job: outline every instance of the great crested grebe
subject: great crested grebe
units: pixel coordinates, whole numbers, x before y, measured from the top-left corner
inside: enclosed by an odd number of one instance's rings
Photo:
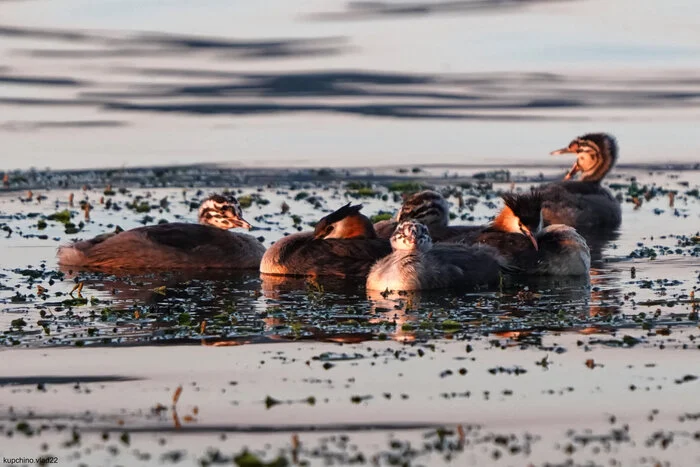
[[[448,243],[479,244],[489,245],[495,248],[506,259],[509,266],[524,271],[528,270],[537,261],[538,247],[535,234],[541,227],[541,199],[537,192],[523,194],[507,193],[502,195],[504,206],[491,223],[476,227],[465,233],[448,239]]]
[[[605,133],[590,133],[574,139],[566,148],[553,151],[551,155],[575,154],[577,159],[563,181],[546,185],[540,188],[543,200],[542,213],[546,224],[565,224],[584,232],[604,229],[613,230],[621,224],[621,211],[620,204],[608,190],[601,185],[602,180],[616,162],[618,154],[618,147],[615,138]],[[573,177],[580,172],[580,179],[575,181]]]
[[[539,275],[566,276],[588,276],[591,264],[591,255],[589,247],[585,239],[572,227],[561,224],[553,224],[543,229],[535,235],[539,246],[536,265],[531,268],[529,272]]]
[[[494,248],[479,245],[471,246],[443,243],[434,245],[427,226],[412,220],[400,222],[391,238],[392,253],[378,261],[371,269],[366,282],[367,289],[372,290],[406,291],[458,287],[466,287],[491,284],[498,281],[503,262],[502,258]]]
[[[535,190],[528,193],[507,193],[502,195],[504,206],[494,220],[478,230],[456,238],[455,241],[468,244],[484,244],[494,247],[505,259],[508,266],[523,273],[542,275],[558,274],[565,275],[587,275],[590,267],[590,252],[585,240],[574,228],[562,225],[553,225],[543,229],[542,197],[539,191]]]
[[[260,272],[264,274],[310,276],[366,276],[372,264],[392,251],[388,240],[378,238],[370,220],[359,212],[363,205],[352,206],[348,204],[321,219],[313,232],[298,233],[287,236],[274,243],[263,256],[260,266]]]
[[[463,235],[478,229],[478,226],[449,226],[449,206],[447,200],[438,192],[431,190],[426,190],[412,194],[404,201],[399,212],[394,219],[382,221],[374,224],[378,237],[390,239],[399,223],[409,220],[414,220],[428,227],[431,238],[434,242],[448,241],[453,237]]]
[[[170,269],[250,269],[258,267],[265,251],[264,246],[254,237],[247,234],[230,232],[226,230],[238,227],[250,229],[250,224],[242,218],[241,207],[233,195],[213,195],[202,202],[198,214],[200,224],[180,223],[168,223],[136,228],[130,230],[100,235],[92,239],[61,246],[58,251],[58,263],[65,266],[106,269],[145,269],[149,270]]]

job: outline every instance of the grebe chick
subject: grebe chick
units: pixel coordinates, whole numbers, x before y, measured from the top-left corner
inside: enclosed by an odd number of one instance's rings
[[[352,206],[348,204],[321,219],[313,232],[298,233],[287,236],[274,243],[266,252],[260,264],[260,273],[267,274],[307,276],[366,276],[372,264],[392,251],[388,240],[378,238],[370,220],[359,212],[363,205]]]
[[[579,276],[589,276],[591,261],[590,250],[585,240],[574,228],[561,224],[555,224],[547,227],[537,233],[536,237],[539,247],[537,264],[532,272],[538,275]]]
[[[412,220],[400,222],[391,238],[392,253],[378,261],[372,268],[367,278],[366,287],[370,290],[410,291],[457,287],[466,287],[490,284],[498,281],[502,260],[494,248],[486,246],[470,246],[455,244],[433,244],[428,228],[424,225]]]
[[[578,158],[562,182],[554,183],[541,187],[543,202],[543,217],[546,224],[563,224],[571,226],[580,231],[593,231],[601,229],[615,229],[621,224],[621,211],[620,204],[609,190],[601,186],[601,181],[614,165],[618,155],[618,146],[614,137],[604,133],[590,133],[574,139],[566,148],[553,151],[551,155],[574,154]],[[579,180],[572,180],[578,172],[582,173]]]
[[[468,233],[479,228],[472,226],[449,226],[449,205],[446,199],[438,192],[430,190],[425,190],[413,194],[404,201],[399,212],[394,219],[382,221],[374,224],[378,237],[390,239],[399,223],[409,220],[414,220],[428,227],[433,242],[449,241],[450,238]]]
[[[58,251],[58,263],[64,266],[105,269],[145,269],[149,270],[170,269],[253,269],[258,267],[265,250],[264,246],[254,237],[247,234],[230,232],[226,230],[238,227],[250,229],[251,225],[243,219],[240,205],[233,195],[213,195],[203,201],[198,212],[199,224],[181,223],[168,223],[142,227],[120,232],[100,235],[92,239],[61,246]]]

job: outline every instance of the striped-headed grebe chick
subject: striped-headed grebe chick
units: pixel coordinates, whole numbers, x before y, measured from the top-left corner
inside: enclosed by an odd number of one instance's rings
[[[449,241],[450,238],[473,231],[479,227],[471,226],[449,226],[449,205],[446,199],[438,192],[430,190],[424,190],[408,197],[403,203],[400,210],[394,219],[379,222],[375,224],[375,229],[379,238],[390,238],[400,222],[414,220],[423,224],[428,227],[433,242]]]
[[[198,212],[198,219],[200,224],[211,225],[225,230],[235,228],[244,228],[249,230],[253,227],[242,216],[242,210],[238,201],[233,195],[227,194],[222,195],[214,194],[203,201],[200,206]]]
[[[393,251],[408,251],[427,252],[434,246],[427,226],[414,220],[401,221],[390,239],[391,246]]]
[[[572,227],[561,224],[553,224],[538,232],[536,237],[539,245],[538,262],[533,272],[539,275],[547,275],[588,276],[590,271],[591,259],[590,251],[585,239]]]
[[[391,238],[392,253],[378,261],[372,268],[367,279],[366,286],[368,290],[397,291],[423,290],[456,287],[471,287],[498,282],[501,269],[502,259],[496,250],[487,246],[471,246],[443,243],[433,245],[427,226],[412,220],[400,222]]]
[[[577,159],[570,170],[566,175],[564,180],[570,180],[579,172],[581,173],[580,180],[585,181],[600,182],[611,169],[617,161],[618,152],[617,141],[613,136],[605,133],[591,133],[579,137],[570,142],[568,146],[551,152],[551,155],[575,154]]]
[[[260,265],[260,272],[264,274],[310,276],[366,276],[373,263],[392,251],[388,240],[377,238],[371,221],[359,212],[363,205],[352,206],[348,204],[321,219],[313,232],[292,234],[277,241],[267,250]]]
[[[253,269],[258,267],[265,250],[264,246],[254,237],[247,234],[230,232],[225,229],[238,227],[251,228],[250,224],[241,217],[241,207],[233,195],[214,195],[204,200],[199,210],[199,224],[179,223],[168,223],[142,227],[120,232],[100,235],[92,239],[61,246],[58,251],[58,264],[82,268],[159,270],[164,269]]]
[[[614,165],[618,156],[618,147],[615,138],[606,133],[590,133],[574,139],[566,148],[553,151],[551,155],[570,154],[576,155],[577,159],[562,182],[554,183],[541,187],[543,199],[543,216],[546,224],[564,224],[574,227],[580,231],[593,231],[601,229],[615,229],[621,224],[621,211],[620,204],[609,190],[601,186],[601,181]],[[582,173],[579,180],[572,180],[578,172]]]

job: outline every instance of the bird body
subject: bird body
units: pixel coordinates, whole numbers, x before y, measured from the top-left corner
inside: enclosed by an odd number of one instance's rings
[[[507,193],[502,195],[504,206],[491,223],[481,226],[473,226],[462,234],[451,237],[447,242],[469,245],[487,245],[497,250],[510,268],[525,271],[529,269],[536,263],[538,246],[534,234],[541,226],[541,200],[537,192],[523,194]]]
[[[479,229],[479,226],[449,226],[449,205],[446,199],[438,192],[431,190],[425,190],[413,194],[404,201],[395,219],[386,220],[375,223],[374,227],[378,237],[388,239],[392,236],[398,225],[403,221],[414,220],[428,227],[432,240],[436,243],[450,240],[455,237],[466,235]]]
[[[537,275],[568,276],[586,276],[590,273],[591,259],[590,250],[585,239],[572,227],[560,224],[554,224],[546,227],[536,235],[539,247],[537,264],[531,271]]]
[[[505,206],[490,224],[456,239],[460,243],[487,245],[497,250],[511,270],[526,274],[543,275],[587,275],[590,269],[590,251],[585,239],[572,227],[556,224],[544,228],[543,197],[538,190],[527,193],[516,194],[508,193],[503,195]]]
[[[458,287],[470,287],[495,283],[500,278],[501,259],[496,250],[487,246],[471,246],[455,244],[433,244],[427,227],[414,221],[404,221],[398,225],[391,239],[393,252],[380,260],[373,266],[368,276],[366,285],[369,290],[387,290],[400,291],[423,290]]]
[[[349,203],[336,211],[322,218],[316,226],[314,232],[308,232],[293,234],[283,238],[273,244],[266,252],[260,264],[260,273],[267,274],[305,276],[366,276],[373,263],[392,251],[388,240],[377,238],[371,221],[359,212],[362,205],[350,206]]]
[[[543,218],[548,225],[555,224],[564,224],[586,232],[602,229],[608,230],[617,228],[621,223],[621,209],[620,204],[609,191],[596,182],[579,181],[579,182],[566,181],[552,184],[542,187],[543,200],[542,211]]]
[[[551,152],[553,155],[568,154],[576,154],[577,159],[563,181],[546,185],[540,188],[542,195],[542,215],[546,224],[563,224],[571,226],[582,232],[594,232],[601,229],[610,230],[617,228],[621,222],[621,211],[620,204],[609,191],[600,184],[602,180],[616,162],[618,154],[617,142],[612,136],[604,133],[592,133],[576,138],[565,148]],[[580,180],[573,180],[574,176],[581,171]]]
[[[106,269],[205,269],[209,268],[236,269],[249,269],[258,267],[265,250],[264,246],[254,237],[247,234],[230,232],[225,229],[236,227],[250,227],[249,223],[242,219],[240,207],[234,196],[213,195],[204,201],[199,210],[199,220],[201,224],[175,223],[160,224],[100,235],[92,239],[80,241],[60,247],[58,251],[59,264],[66,266]]]

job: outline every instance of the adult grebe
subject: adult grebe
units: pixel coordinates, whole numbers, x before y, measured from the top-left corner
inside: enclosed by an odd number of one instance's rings
[[[506,260],[510,267],[525,271],[537,262],[538,246],[535,235],[541,226],[541,199],[537,192],[523,194],[507,193],[502,195],[504,206],[491,223],[475,228],[463,234],[450,238],[448,242],[461,243],[469,245],[476,244],[488,245],[495,248]]]
[[[392,253],[378,261],[372,268],[367,278],[366,287],[371,290],[409,291],[456,287],[469,287],[492,284],[498,282],[503,260],[493,247],[479,245],[471,246],[443,243],[434,245],[427,226],[412,220],[400,222],[391,238]]]
[[[298,233],[287,236],[274,243],[263,256],[260,266],[260,273],[267,274],[309,276],[366,276],[373,263],[391,252],[389,240],[377,238],[371,221],[359,212],[363,205],[352,206],[348,204],[321,219],[313,232]]]
[[[479,230],[456,238],[456,240],[466,244],[484,244],[495,248],[506,261],[507,265],[514,270],[529,274],[547,275],[551,274],[572,275],[588,274],[590,267],[590,252],[585,240],[574,228],[562,225],[553,225],[543,229],[542,197],[540,192],[535,190],[528,193],[507,193],[502,196],[505,205],[494,220]]]
[[[565,224],[584,232],[604,229],[611,230],[617,228],[621,222],[621,211],[620,204],[609,190],[600,185],[602,180],[616,162],[618,154],[618,147],[615,138],[605,133],[590,133],[574,139],[566,148],[553,151],[551,155],[575,154],[577,159],[563,181],[546,185],[541,188],[543,202],[542,211],[545,224]],[[582,173],[579,180],[571,180],[578,172]]]
[[[249,269],[258,267],[265,250],[264,246],[254,237],[247,234],[230,232],[226,230],[238,227],[250,229],[250,224],[242,218],[241,207],[233,195],[212,195],[201,203],[198,214],[200,224],[178,223],[169,223],[135,228],[130,230],[100,235],[92,239],[61,246],[58,251],[58,260],[60,265],[84,268],[113,269],[200,269],[211,268],[234,269]]]

